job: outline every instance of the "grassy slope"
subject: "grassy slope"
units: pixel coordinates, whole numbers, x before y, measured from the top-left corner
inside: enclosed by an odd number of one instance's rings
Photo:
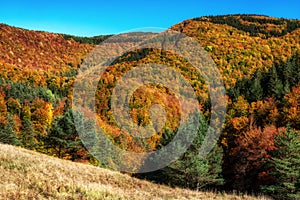
[[[16,147],[0,144],[0,199],[92,199],[181,199],[257,199],[249,196],[240,196],[225,194],[218,194],[211,192],[198,192],[168,187],[133,178],[127,175],[105,169],[98,168],[93,166],[70,162]]]

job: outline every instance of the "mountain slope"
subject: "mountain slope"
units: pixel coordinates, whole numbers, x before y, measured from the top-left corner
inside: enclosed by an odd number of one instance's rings
[[[66,40],[62,34],[57,34],[38,31],[32,31],[9,26],[4,24],[0,24],[0,61],[1,77],[16,81],[20,80],[25,81],[29,79],[35,80],[35,82],[41,85],[45,85],[45,80],[41,80],[43,76],[62,74],[66,74],[76,70],[78,66],[94,46],[86,44],[81,44],[72,39]]]
[[[31,31],[19,28],[12,27],[4,24],[0,24],[0,63],[13,65],[17,67],[30,69],[35,70],[52,70],[56,68],[58,70],[62,70],[68,67],[66,64],[71,62],[74,66],[80,63],[80,59],[84,56],[90,51],[92,46],[81,44],[72,40],[68,40],[64,39],[63,35],[38,31]]]
[[[0,144],[0,199],[19,199],[17,200],[28,199],[95,199],[151,199],[205,199],[257,199],[253,197],[245,195],[241,196],[222,194],[216,194],[212,192],[198,192],[174,188],[158,185],[145,181],[136,179],[126,175],[100,168],[58,159],[41,154],[16,147]]]
[[[276,154],[270,152],[277,148],[274,139],[289,123],[292,129],[300,130],[300,55],[300,21],[274,18],[254,15],[228,15],[196,18],[188,20],[173,26],[172,29],[184,33],[200,42],[216,63],[227,89],[227,106],[226,119],[218,145],[223,150],[222,159],[217,168],[222,170],[222,176],[225,180],[225,189],[232,190],[260,192],[260,186],[276,184],[276,178],[272,174],[272,168],[265,164]],[[21,29],[0,24],[0,141],[18,145],[50,155],[75,161],[90,162],[107,167],[107,162],[95,163],[90,153],[85,149],[78,136],[73,122],[71,101],[73,85],[78,66],[87,54],[93,49],[94,45],[87,44],[102,38],[76,38],[63,35]],[[138,140],[119,128],[112,113],[110,98],[117,82],[127,72],[135,67],[145,63],[159,63],[179,71],[192,85],[205,117],[209,120],[211,107],[208,89],[199,73],[183,59],[170,52],[165,52],[153,49],[147,49],[128,53],[115,61],[104,73],[100,80],[94,79],[100,85],[96,94],[95,108],[100,117],[99,122],[114,144],[126,150],[138,152],[156,149],[170,141],[174,136],[180,120],[179,105],[172,92],[164,87],[152,85],[138,89],[132,97],[126,97],[130,102],[130,114],[136,124],[144,126],[150,123],[149,108],[155,104],[165,105],[167,118],[165,125],[160,132],[144,140]],[[166,169],[165,176],[160,176],[158,181],[167,184],[193,188],[198,187],[196,182],[192,185],[189,177],[199,177],[203,174],[196,170],[179,181],[174,181],[169,178],[177,174]],[[86,100],[88,89],[80,93],[79,101],[86,105],[93,105]],[[86,83],[88,88],[92,84],[92,80]],[[186,162],[187,157],[183,156],[181,162]],[[171,75],[166,73],[161,75],[167,77]],[[146,178],[156,180],[151,175]],[[111,45],[118,45],[112,41]]]
[[[300,50],[300,20],[295,20],[281,19],[264,16],[252,15],[227,15],[225,16],[218,16],[204,17],[186,20],[171,27],[172,30],[179,31],[195,39],[205,48],[207,48],[218,67],[223,77],[227,89],[235,84],[237,80],[244,78],[248,78],[258,69],[266,71],[272,66],[275,61],[282,60],[286,60]]]

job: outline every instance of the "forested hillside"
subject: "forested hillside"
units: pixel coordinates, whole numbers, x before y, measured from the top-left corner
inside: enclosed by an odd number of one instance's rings
[[[198,99],[204,118],[199,119],[202,126],[188,151],[178,160],[169,166],[157,171],[145,174],[136,174],[135,176],[166,184],[194,189],[205,189],[236,190],[269,194],[275,198],[298,199],[300,194],[300,154],[300,116],[300,21],[253,15],[230,15],[226,16],[210,16],[186,20],[170,28],[197,40],[214,60],[223,79],[226,89],[227,107],[226,118],[221,137],[217,145],[207,157],[199,159],[197,155],[207,129],[206,122],[209,121],[211,109],[208,87],[203,78],[186,60],[170,52],[148,49],[131,52],[122,56],[111,64],[100,78],[96,95],[96,108],[99,119],[99,123],[114,144],[126,150],[136,152],[152,151],[159,149],[173,138],[180,121],[179,103],[172,92],[162,85],[146,85],[134,92],[133,97],[128,97],[130,104],[130,115],[136,124],[146,127],[150,122],[149,108],[154,104],[164,105],[167,116],[165,126],[154,136],[141,140],[120,129],[113,117],[110,101],[115,84],[126,72],[143,63],[159,63],[171,67],[182,74],[192,86]],[[84,59],[97,43],[107,37],[83,38],[72,36],[25,30],[0,24],[0,141],[20,146],[62,158],[108,167],[105,163],[98,162],[84,147],[76,131],[71,110],[72,87],[77,71]],[[139,161],[142,168],[144,162]]]

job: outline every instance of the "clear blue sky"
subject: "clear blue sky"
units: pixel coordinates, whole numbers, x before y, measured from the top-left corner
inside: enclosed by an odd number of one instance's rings
[[[89,36],[105,34],[114,34],[137,28],[150,27],[156,27],[167,28],[186,19],[207,15],[234,14],[262,14],[276,17],[295,18],[300,19],[300,0],[208,0],[204,1],[198,0],[178,0],[162,1],[156,0],[148,1],[144,0],[118,1],[114,0],[108,1],[91,1],[87,0],[79,1],[64,1],[60,2],[57,0],[22,1],[6,0],[0,3],[0,23],[3,23],[19,27],[36,30],[40,30],[84,36]]]

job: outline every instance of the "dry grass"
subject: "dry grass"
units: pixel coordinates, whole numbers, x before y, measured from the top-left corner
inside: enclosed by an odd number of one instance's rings
[[[106,199],[152,199],[181,199],[179,200],[189,199],[259,199],[254,197],[243,195],[239,195],[219,194],[211,192],[199,192],[175,188],[171,188],[164,186],[133,178],[127,175],[96,167],[78,163],[62,160],[8,145],[4,145],[0,144],[0,199],[16,199],[20,200],[25,199]]]

